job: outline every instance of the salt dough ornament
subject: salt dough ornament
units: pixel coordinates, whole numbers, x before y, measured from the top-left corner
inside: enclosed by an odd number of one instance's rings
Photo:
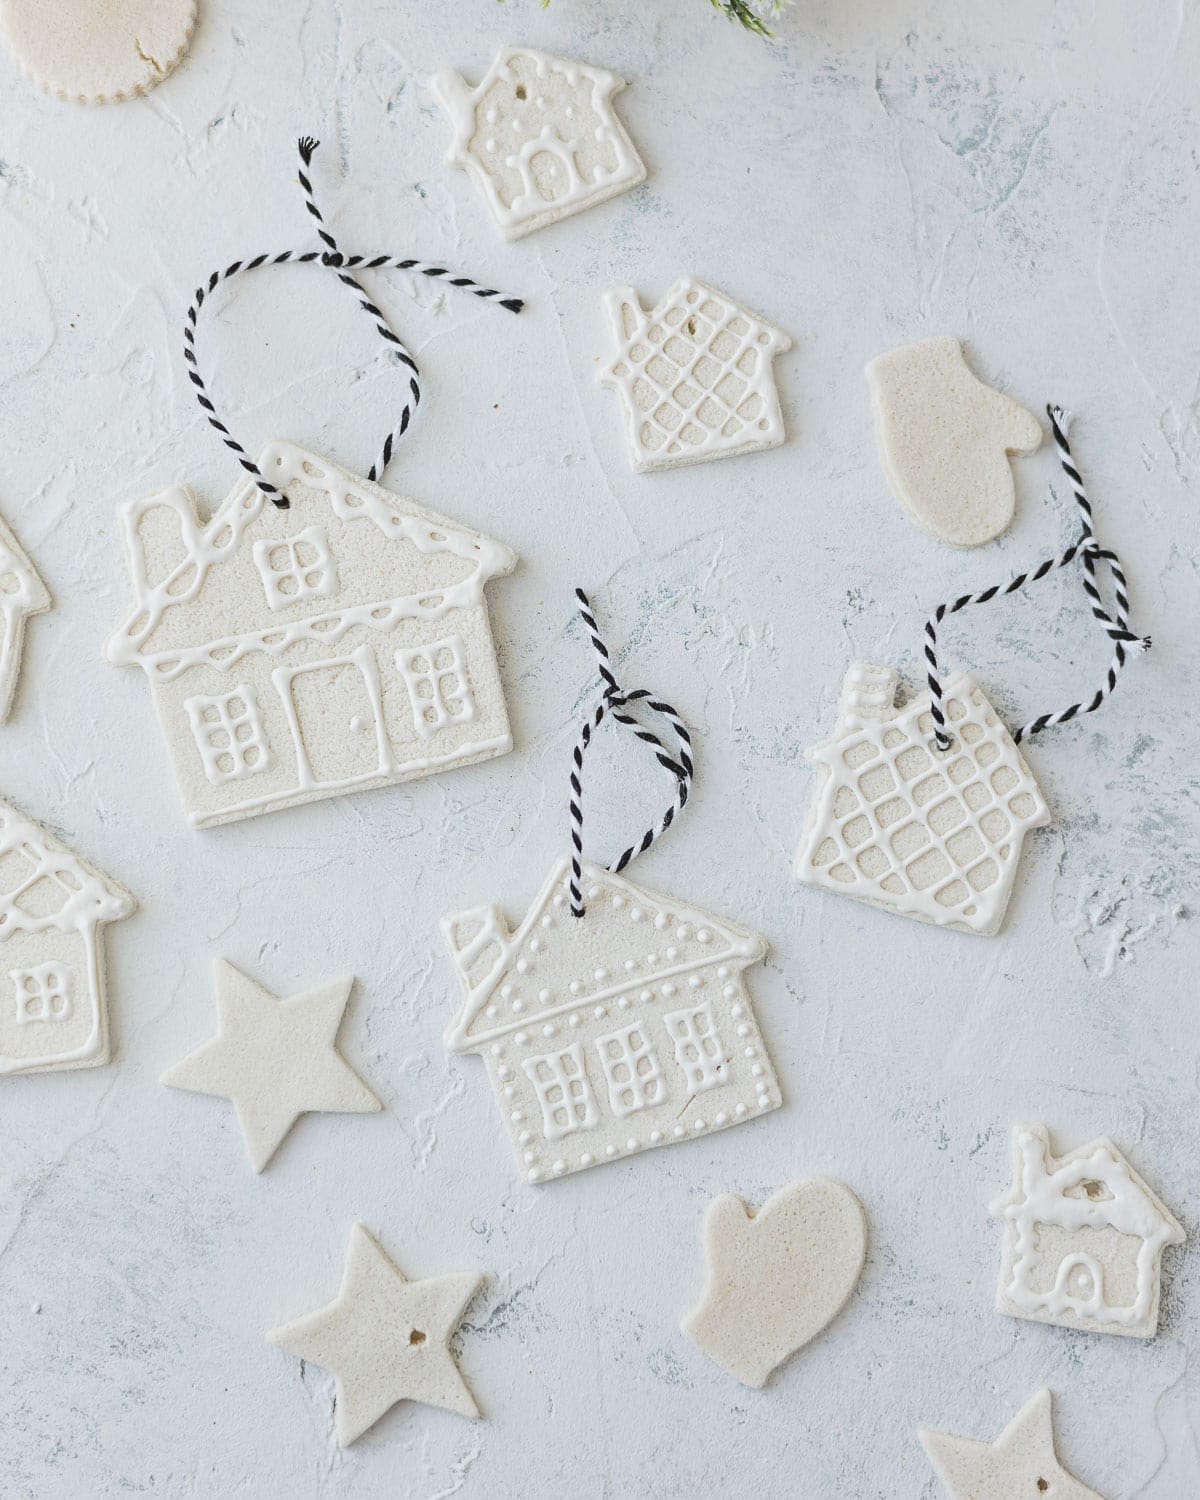
[[[0,724],[4,723],[10,714],[21,666],[26,621],[29,617],[47,611],[51,606],[51,598],[45,585],[9,527],[0,518]]]
[[[193,492],[182,485],[123,507],[122,520],[135,596],[134,608],[106,644],[111,663],[145,669],[190,823],[201,828],[476,763],[509,752],[512,740],[484,593],[487,583],[511,571],[517,560],[506,546],[446,519],[290,441],[265,447],[256,466],[291,502],[286,510],[269,503],[252,475],[241,479],[209,521],[200,521]]]
[[[897,707],[898,675],[884,667],[857,663],[846,674],[834,738],[808,752],[821,774],[796,860],[797,879],[936,925],[989,935],[1001,929],[1026,833],[1051,821],[1047,805],[1017,745],[974,680],[962,673],[945,684],[946,709],[956,734],[956,754],[939,758],[932,742],[934,724],[928,694]]]
[[[866,1251],[866,1222],[860,1201],[847,1187],[831,1179],[819,1178],[793,1183],[778,1192],[756,1213],[734,1194],[712,1200],[704,1219],[704,1249],[707,1277],[700,1303],[683,1319],[682,1329],[707,1356],[748,1387],[762,1388],[775,1368],[818,1335],[844,1307],[859,1280]]]
[[[1004,1222],[1001,1274],[997,1298],[997,1310],[1008,1315],[1092,1332],[1151,1338],[1157,1334],[1164,1248],[1185,1243],[1185,1231],[1110,1140],[1101,1138],[1056,1158],[1051,1153],[1048,1133],[1041,1125],[1026,1125],[1014,1131],[1014,1184],[1008,1193],[994,1200],[990,1211]]]
[[[42,89],[65,101],[94,104],[116,102],[149,92],[175,69],[189,47],[198,13],[195,0],[35,0],[0,0],[0,34],[22,71]]]
[[[934,338],[878,357],[867,366],[881,462],[890,485],[911,520],[938,539],[960,547],[974,547],[992,540],[1007,528],[1014,512],[1014,485],[1008,454],[1030,454],[1040,447],[1043,434],[1036,417],[1017,402],[984,384],[968,368],[958,339]]]
[[[334,1302],[267,1334],[268,1341],[298,1358],[334,1372],[336,1388],[335,1427],[340,1447],[349,1446],[400,1400],[409,1400],[444,1408],[468,1417],[478,1417],[478,1408],[457,1367],[448,1345],[465,1309],[484,1279],[473,1271],[408,1282],[360,1223],[352,1231],[341,1288]]]
[[[110,1057],[105,977],[104,925],[131,915],[137,905],[131,895],[7,804],[0,803],[0,1075],[72,1070],[106,1064]]]
[[[626,84],[612,72],[532,49],[504,45],[479,85],[472,88],[457,72],[445,71],[430,78],[429,88],[451,124],[454,136],[447,163],[467,171],[475,182],[503,238],[511,241],[618,195],[644,181],[646,170],[611,100]]]
[[[774,356],[792,347],[790,337],[714,288],[691,277],[681,277],[650,313],[644,309],[632,287],[606,291],[603,301],[616,345],[616,354],[598,375],[601,384],[614,390],[621,401],[634,469],[639,472],[675,467],[772,448],[782,443],[785,435],[773,367]]]
[[[228,1099],[234,1104],[250,1161],[255,1171],[262,1172],[300,1115],[307,1112],[377,1112],[381,1103],[339,1053],[336,1040],[354,981],[348,977],[281,1000],[227,962],[219,959],[214,962],[214,980],[220,1025],[216,1037],[162,1074],[163,1085]]]
[[[559,861],[515,932],[495,904],[450,916],[441,924],[467,1000],[444,1038],[449,1051],[482,1055],[519,1162],[529,1181],[538,1182],[742,1123],[781,1105],[780,1091],[745,985],[744,970],[766,954],[765,939],[739,926],[634,884],[618,873],[670,826],[688,799],[693,771],[688,732],[672,707],[644,690],[626,693],[617,684],[585,595],[577,590],[581,613],[598,655],[605,692],[575,747],[570,802],[573,857]],[[653,748],[658,762],[676,778],[675,798],[661,821],[606,870],[583,859],[581,778],[584,754],[595,730],[610,715]],[[640,702],[669,723],[680,744],[674,755],[627,710]]]
[[[993,1444],[926,1431],[918,1433],[937,1474],[953,1500],[1070,1500],[1104,1500],[1072,1475],[1059,1463],[1054,1442],[1051,1392],[1045,1389],[1038,1391]]]
[[[883,666],[855,665],[846,675],[834,739],[809,752],[821,772],[796,860],[796,878],[929,923],[984,934],[998,932],[1007,906],[1025,833],[1050,821],[1045,801],[1017,745],[1027,738],[1101,708],[1110,696],[1129,657],[1150,648],[1150,639],[1129,630],[1126,580],[1117,555],[1095,541],[1092,512],[1066,438],[1066,416],[1059,407],[1047,407],[1062,466],[1071,483],[1081,525],[1081,537],[1061,554],[1008,581],[939,606],[925,625],[924,651],[929,693],[897,707],[898,675]],[[1076,561],[1091,613],[1114,646],[1104,683],[1089,698],[1032,719],[1010,735],[974,679],[963,673],[943,683],[937,654],[938,632],[947,616],[1013,593]],[[1116,603],[1111,613],[1098,592],[1098,563],[1108,564]]]

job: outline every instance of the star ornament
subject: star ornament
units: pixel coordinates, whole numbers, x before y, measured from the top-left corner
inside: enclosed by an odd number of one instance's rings
[[[1039,1390],[992,1444],[922,1430],[919,1435],[938,1476],[954,1500],[1104,1500],[1072,1475],[1060,1464],[1055,1451],[1051,1392]]]
[[[335,1427],[340,1447],[349,1446],[400,1400],[412,1400],[477,1418],[479,1410],[449,1351],[448,1342],[484,1277],[470,1271],[408,1282],[360,1223],[352,1231],[340,1292],[334,1302],[267,1334],[268,1342],[332,1372],[336,1382]]]
[[[336,1050],[336,1039],[354,981],[345,979],[281,1000],[224,960],[216,960],[213,969],[220,1029],[213,1039],[162,1075],[162,1084],[232,1100],[243,1132],[247,1153],[255,1171],[261,1173],[299,1116],[306,1112],[375,1112],[381,1103]]]

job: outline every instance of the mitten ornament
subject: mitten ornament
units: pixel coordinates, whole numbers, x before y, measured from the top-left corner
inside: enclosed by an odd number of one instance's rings
[[[1014,508],[1014,487],[1008,453],[1032,453],[1042,444],[1042,430],[1035,416],[1018,403],[980,381],[967,366],[959,340],[943,336],[882,355],[867,366],[881,463],[892,489],[912,521],[939,539],[960,547],[975,547],[998,536],[1010,523]]]

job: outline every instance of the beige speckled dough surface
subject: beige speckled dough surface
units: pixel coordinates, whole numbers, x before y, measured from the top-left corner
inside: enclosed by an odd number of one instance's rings
[[[1053,1428],[1053,1406],[1050,1391],[1040,1389],[993,1443],[923,1431],[919,1435],[950,1500],[1104,1500],[1062,1467],[1056,1453]]]
[[[230,964],[218,959],[212,966],[220,1024],[217,1036],[165,1072],[160,1081],[170,1087],[226,1098],[234,1103],[250,1162],[261,1173],[300,1115],[307,1112],[365,1113],[379,1111],[381,1104],[337,1050],[336,1041],[354,980],[342,979],[292,996],[278,998]]]
[[[684,1318],[681,1327],[703,1352],[746,1385],[760,1388],[779,1364],[818,1335],[841,1310],[857,1285],[866,1253],[866,1220],[860,1201],[841,1183],[822,1177],[796,1182],[780,1190],[755,1213],[735,1194],[716,1198],[706,1210],[703,1238],[708,1277],[700,1303]]]
[[[916,524],[939,539],[956,546],[974,547],[992,540],[1008,527],[1014,512],[1014,486],[1008,453],[1034,453],[1043,440],[1041,426],[1030,411],[978,379],[967,365],[957,338],[934,338],[879,356],[867,366],[880,457],[888,481],[905,511]]]
[[[455,1273],[408,1282],[361,1224],[353,1228],[339,1295],[332,1303],[268,1333],[267,1340],[297,1357],[335,1372],[337,1392],[335,1426],[340,1446],[349,1446],[398,1401],[407,1400],[445,1408],[466,1417],[479,1416],[476,1403],[447,1346],[467,1305],[484,1279],[476,1272]]]
[[[177,66],[190,44],[197,17],[197,0],[0,0],[0,35],[24,73],[45,90],[63,100],[82,103],[116,102],[145,93],[163,81]]]

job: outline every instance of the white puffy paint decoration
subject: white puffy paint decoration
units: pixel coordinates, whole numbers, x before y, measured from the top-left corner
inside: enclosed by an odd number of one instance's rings
[[[921,1430],[919,1437],[950,1500],[1104,1500],[1101,1496],[1074,1477],[1061,1465],[1055,1448],[1051,1392],[1041,1389],[992,1443]]]
[[[133,897],[8,805],[0,803],[0,1075],[78,1069],[107,1063],[110,1053],[105,984],[105,953],[102,930],[105,925],[130,915],[136,907]]]
[[[755,1213],[736,1195],[723,1195],[709,1204],[704,1221],[705,1287],[699,1304],[683,1319],[682,1329],[707,1356],[748,1387],[761,1388],[775,1368],[818,1335],[844,1307],[859,1280],[866,1252],[866,1221],[859,1199],[841,1183],[822,1177],[796,1182],[780,1190]]]
[[[50,609],[51,599],[48,590],[10,528],[0,519],[0,724],[4,723],[10,714],[20,673],[27,618]]]
[[[1051,1154],[1048,1132],[1038,1124],[1018,1127],[1014,1135],[1014,1183],[1008,1193],[995,1200],[990,1211],[1004,1222],[1002,1265],[997,1300],[998,1310],[1008,1315],[1096,1332],[1150,1339],[1157,1334],[1163,1257],[1166,1247],[1185,1243],[1183,1227],[1108,1139],[1099,1139],[1057,1158]]]
[[[399,1401],[406,1400],[441,1407],[468,1417],[479,1416],[478,1409],[448,1346],[466,1307],[484,1279],[476,1272],[456,1273],[409,1282],[360,1223],[352,1231],[340,1292],[332,1303],[266,1334],[268,1341],[298,1358],[334,1372],[336,1387],[334,1422],[339,1445],[346,1448]],[[310,1390],[301,1374],[301,1390]]]
[[[445,71],[430,78],[430,90],[452,125],[453,139],[447,162],[470,173],[504,239],[513,240],[616,196],[644,181],[646,170],[611,100],[625,85],[622,79],[606,70],[524,47],[503,46],[480,83],[473,88],[457,72]]]
[[[516,558],[507,547],[418,506],[291,443],[278,441],[263,450],[258,467],[291,501],[286,510],[269,503],[249,476],[238,483],[209,522],[199,522],[193,492],[181,486],[124,507],[122,519],[137,603],[106,646],[110,661],[145,669],[191,824],[206,827],[355,790],[395,783],[504,755],[513,746],[484,594],[488,581],[512,571]]]
[[[1008,455],[1034,453],[1042,442],[1042,426],[1026,408],[979,380],[968,368],[958,339],[946,337],[930,339],[880,356],[867,366],[879,451],[884,472],[903,509],[917,525],[942,541],[961,547],[974,547],[992,540],[1008,527],[1014,512],[1014,482]]]
[[[797,879],[930,923],[990,936],[999,930],[1009,901],[1025,834],[1051,821],[1043,796],[1015,742],[974,680],[962,673],[944,685],[945,712],[954,743],[946,753],[937,750],[928,694],[897,707],[898,675],[884,667],[856,664],[846,674],[834,738],[808,752],[820,775],[796,860]]]
[[[197,17],[197,0],[69,0],[0,0],[0,34],[21,70],[41,88],[63,100],[80,103],[111,103],[142,95],[155,87],[176,68],[190,45]]]
[[[170,1087],[227,1099],[234,1104],[250,1162],[257,1173],[266,1166],[301,1114],[309,1112],[367,1113],[380,1110],[380,1102],[337,1050],[337,1039],[354,980],[344,978],[287,998],[278,998],[223,959],[214,962],[214,983],[219,1023],[217,1036],[162,1074],[161,1082]]]
[[[482,1055],[521,1168],[529,1181],[540,1181],[742,1123],[781,1104],[779,1088],[746,990],[743,971],[766,954],[763,938],[592,865],[584,865],[585,916],[573,918],[569,907],[566,860],[556,866],[518,928],[512,932],[496,905],[449,916],[442,924],[467,1000],[445,1037],[450,1051]]]
[[[683,276],[649,313],[631,287],[606,291],[603,299],[617,351],[599,375],[600,383],[616,391],[623,412],[634,468],[639,472],[676,467],[776,447],[785,437],[773,365],[775,355],[790,348],[792,339],[721,292],[693,278]]]

